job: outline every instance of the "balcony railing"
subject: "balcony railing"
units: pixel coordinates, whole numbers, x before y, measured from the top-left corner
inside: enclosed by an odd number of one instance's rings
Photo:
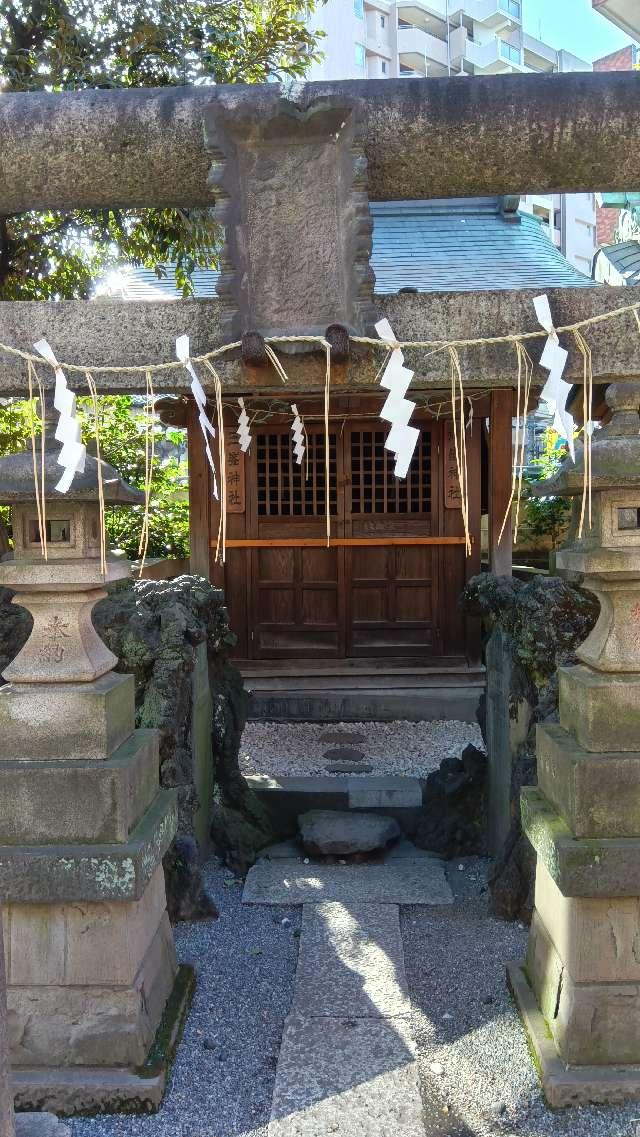
[[[448,61],[447,46],[446,42],[415,26],[398,26],[398,52],[400,56],[419,56],[421,60],[433,61],[446,66]]]
[[[457,5],[454,1],[450,6],[450,17],[457,23],[461,14],[468,17],[491,28],[497,29],[510,23],[513,27],[522,23],[522,5],[521,0],[463,0]]]

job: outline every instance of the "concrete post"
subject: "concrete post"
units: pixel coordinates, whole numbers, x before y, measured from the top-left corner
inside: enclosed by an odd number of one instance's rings
[[[581,509],[583,456],[539,491],[574,496],[573,540],[557,554],[560,575],[583,578],[584,587],[600,599],[600,620],[577,653],[579,663],[559,669],[560,724],[538,727],[538,787],[524,790],[522,800],[523,826],[537,854],[535,905],[525,972],[511,967],[510,980],[538,1059],[546,1095],[553,1106],[632,1099],[640,1096],[640,706],[640,382],[612,385],[606,393],[612,412],[611,424],[594,435],[592,457],[593,519],[578,541],[574,526]]]

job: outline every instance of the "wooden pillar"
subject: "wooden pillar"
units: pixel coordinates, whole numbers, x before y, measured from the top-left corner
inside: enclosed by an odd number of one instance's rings
[[[191,573],[196,573],[210,580],[210,554],[211,488],[210,471],[198,418],[198,409],[194,399],[190,399],[187,414],[188,459],[189,473],[190,560]]]
[[[504,527],[502,539],[498,540],[511,492],[513,453],[513,393],[511,389],[496,389],[491,392],[489,442],[489,562],[490,570],[497,575],[512,575],[512,526],[510,516]]]

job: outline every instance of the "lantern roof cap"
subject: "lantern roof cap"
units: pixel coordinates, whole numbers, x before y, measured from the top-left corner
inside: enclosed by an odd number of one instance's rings
[[[104,501],[109,504],[139,504],[144,502],[144,493],[126,483],[109,463],[87,454],[84,471],[75,473],[70,489],[64,495],[55,489],[63,471],[57,460],[61,445],[52,438],[45,446],[44,467],[44,483],[45,499],[51,501],[82,502],[97,501],[99,497],[98,480],[98,466],[101,470]],[[31,449],[0,458],[0,504],[26,503],[36,501],[33,455]],[[40,439],[36,445],[36,468],[40,477],[41,466],[40,455]]]

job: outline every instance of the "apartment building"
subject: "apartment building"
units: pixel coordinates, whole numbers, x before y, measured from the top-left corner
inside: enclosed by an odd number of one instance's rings
[[[308,77],[313,80],[458,76],[535,72],[591,71],[591,64],[564,50],[558,51],[523,31],[522,18],[526,0],[326,0],[310,18],[310,26],[325,33],[323,60],[312,66]],[[523,197],[520,209],[537,217],[552,241],[578,270],[589,276],[596,244],[595,199],[591,193],[567,196],[545,195]]]

